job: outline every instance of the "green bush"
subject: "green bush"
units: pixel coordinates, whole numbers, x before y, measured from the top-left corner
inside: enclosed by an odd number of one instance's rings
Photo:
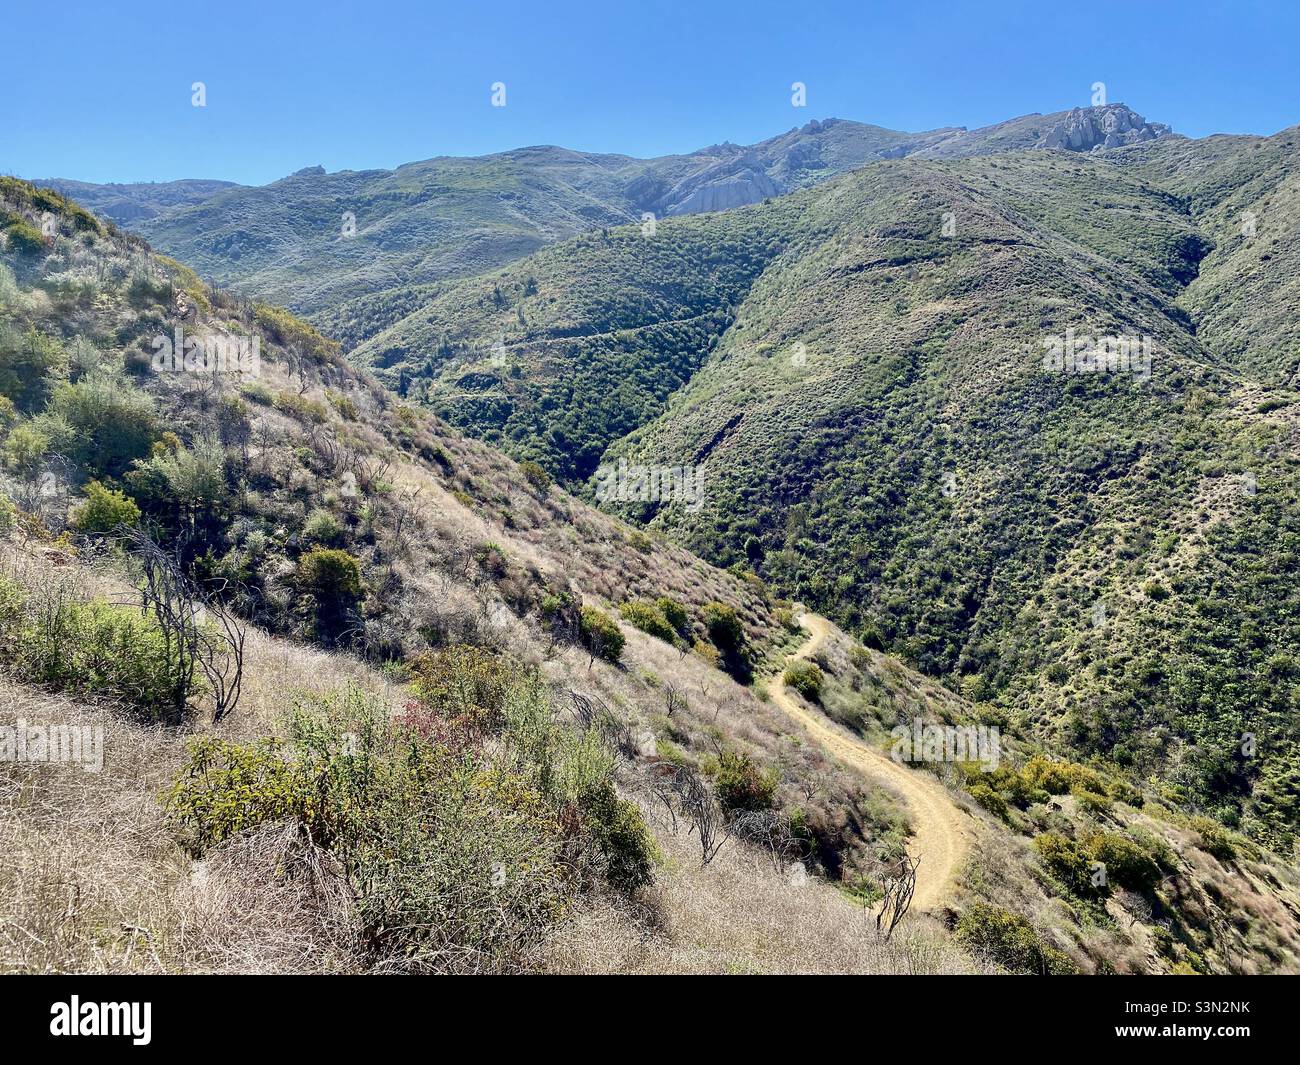
[[[336,639],[363,597],[363,588],[360,566],[355,558],[343,550],[317,547],[310,550],[299,559],[297,570],[297,581],[300,591],[313,598],[315,605],[315,623],[317,635],[328,642]]]
[[[732,607],[719,602],[710,602],[704,607],[704,623],[710,639],[718,651],[724,669],[734,677],[744,682],[750,678],[752,670],[746,632],[742,623]]]
[[[612,663],[618,663],[625,644],[625,638],[615,621],[606,614],[593,607],[583,606],[580,615],[580,631],[582,643],[592,657]]]
[[[1204,816],[1193,816],[1188,824],[1199,835],[1201,848],[1221,861],[1233,861],[1237,856],[1237,849],[1234,845],[1231,834],[1225,827],[1212,819]]]
[[[275,393],[265,385],[257,381],[250,381],[240,384],[240,393],[251,401],[264,406],[270,406],[274,405]]]
[[[671,597],[663,596],[656,599],[655,604],[664,617],[683,640],[689,640],[692,630],[689,614],[683,605]]]
[[[129,383],[98,372],[72,384],[64,383],[56,386],[48,408],[52,426],[58,427],[50,433],[62,452],[84,469],[98,477],[121,477],[134,461],[148,456],[157,433],[156,405],[149,396]]]
[[[108,488],[97,481],[90,481],[84,489],[84,500],[73,515],[70,524],[74,530],[84,535],[109,535],[120,527],[137,525],[142,514],[135,502],[119,491]]]
[[[622,617],[635,627],[670,644],[676,642],[677,632],[657,606],[643,601],[629,601],[620,605],[619,610]]]
[[[1162,879],[1161,869],[1155,858],[1136,842],[1123,835],[1115,833],[1096,832],[1085,838],[1085,847],[1090,858],[1105,865],[1107,881],[1137,893],[1150,893]]]
[[[791,664],[783,673],[783,682],[811,702],[816,703],[820,702],[821,692],[824,681],[824,674],[816,664],[805,661],[798,661]]]
[[[1105,884],[1092,885],[1093,868],[1088,857],[1075,841],[1055,832],[1048,832],[1037,836],[1033,842],[1034,847],[1051,873],[1066,889],[1082,898],[1107,894]]]
[[[1045,944],[1033,928],[1024,918],[994,906],[977,902],[961,914],[955,937],[979,955],[1013,973],[1039,975],[1070,975],[1078,972],[1076,967],[1065,953]]]
[[[1073,791],[1084,790],[1097,794],[1105,794],[1106,784],[1097,773],[1086,767],[1073,762],[1052,760],[1040,755],[1035,755],[1029,759],[1019,773],[1032,790],[1041,790],[1053,795],[1065,794]]]
[[[766,810],[772,807],[779,778],[774,768],[764,771],[747,753],[725,750],[715,764],[708,767],[712,772],[715,793],[721,805],[729,811],[749,811]]]
[[[29,591],[10,580],[0,579],[0,656],[7,671],[19,681],[89,699],[104,700],[126,708],[145,721],[176,720],[178,693],[198,690],[192,663],[181,663],[154,620],[137,609],[98,601],[83,602],[73,598],[58,586]]]
[[[137,463],[125,479],[129,491],[148,511],[168,515],[177,522],[213,522],[223,510],[227,501],[224,450],[215,438],[199,438],[192,448],[185,448],[175,437],[165,433],[163,439],[155,444],[148,459]]]
[[[45,250],[45,242],[41,232],[23,220],[12,216],[0,229],[7,238],[9,249],[18,255],[37,255]]]
[[[978,782],[969,787],[969,793],[973,799],[990,812],[1001,819],[1006,820],[1009,814],[1008,804],[1001,794],[991,788],[987,783]]]
[[[55,385],[68,374],[69,358],[59,339],[32,328],[20,337],[6,329],[0,330],[0,394],[9,399],[18,411],[32,413],[43,409]]]
[[[368,962],[413,971],[511,971],[525,965],[536,947],[598,877],[626,892],[651,882],[656,850],[635,806],[617,796],[612,783],[613,758],[593,734],[572,733],[556,724],[540,678],[493,662],[490,700],[498,706],[491,743],[467,742],[454,723],[462,710],[447,701],[463,666],[480,673],[484,654],[466,649],[437,663],[438,680],[394,719],[387,705],[357,688],[299,703],[287,717],[285,746],[204,738],[192,743],[189,764],[166,794],[167,807],[184,844],[197,856],[239,833],[286,821],[298,825],[304,837],[335,855],[351,887]]]
[[[343,524],[329,511],[318,507],[308,515],[303,527],[302,540],[305,545],[335,548],[342,546],[345,538],[345,530]]]
[[[531,460],[525,460],[519,463],[521,471],[528,482],[544,494],[549,488],[551,484],[551,477],[544,468],[536,462]]]

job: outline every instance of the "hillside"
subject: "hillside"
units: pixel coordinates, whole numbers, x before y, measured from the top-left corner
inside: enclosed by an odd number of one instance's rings
[[[1297,571],[1295,393],[1285,386],[1297,366],[1289,309],[1294,135],[1267,138],[1165,139],[1090,152],[1021,151],[955,160],[882,161],[776,201],[708,217],[664,220],[651,237],[635,226],[575,239],[445,292],[353,353],[390,383],[474,434],[541,462],[572,485],[605,462],[705,468],[709,486],[702,506],[636,504],[621,510],[721,565],[748,564],[783,595],[804,600],[871,644],[887,647],[1058,749],[1098,755],[1169,788],[1174,801],[1215,815],[1289,852],[1298,822],[1294,575]],[[1135,337],[1139,355],[1117,372],[1053,372],[1043,355],[1083,337]],[[1232,231],[1245,210],[1258,215],[1257,238]]]
[[[5,256],[0,278],[0,388],[8,402],[2,444],[8,537],[0,573],[0,659],[8,703],[35,718],[106,723],[104,773],[84,778],[59,766],[2,766],[6,922],[0,964],[14,970],[255,971],[1286,971],[1296,966],[1294,871],[1123,771],[1063,767],[1066,785],[1043,776],[1031,738],[1017,738],[1002,771],[938,764],[939,780],[919,789],[897,784],[925,771],[838,753],[853,732],[888,749],[890,728],[915,721],[972,723],[992,713],[818,620],[813,655],[825,685],[796,696],[776,676],[803,640],[793,611],[749,572],[726,572],[566,495],[537,466],[519,466],[382,389],[342,361],[336,346],[284,311],[234,298],[56,196],[10,180],[0,187]],[[226,715],[200,685],[178,712],[157,684],[148,617],[130,608],[140,560],[112,546],[121,521],[147,528],[175,547],[197,589],[237,610],[248,625],[242,701]],[[934,861],[917,795],[942,804],[972,846],[942,887],[888,939],[871,931],[871,914],[903,851]],[[257,341],[258,361],[236,372],[157,371],[153,356],[178,327],[193,338]],[[731,834],[713,861],[700,861],[699,835],[664,780],[702,780]],[[283,829],[302,778],[259,759],[278,746],[326,775],[325,822],[314,800],[296,815],[306,840]],[[136,635],[108,659],[49,652],[49,618],[89,628],[91,648],[127,627]],[[418,809],[469,810],[470,851],[407,820]],[[443,856],[410,881],[378,876],[374,857],[397,845]],[[1079,848],[1114,859],[1116,885],[1099,893],[1071,882]],[[216,780],[253,770],[266,785],[226,806]],[[478,890],[496,867],[520,870],[505,901]],[[438,771],[413,790],[405,744]],[[367,775],[338,751],[361,731]],[[480,924],[478,905],[505,906],[505,923]],[[470,775],[449,772],[448,753],[469,759]],[[398,913],[410,936],[378,935]],[[47,213],[59,219],[52,238],[34,228]]]
[[[896,946],[862,938],[853,908],[829,884],[879,876],[908,838],[906,805],[801,742],[748,678],[780,662],[793,625],[758,582],[724,572],[576,501],[531,470],[457,436],[348,368],[330,342],[281,310],[237,300],[51,193],[8,180],[0,188],[5,250],[0,273],[0,388],[4,398],[0,663],[9,707],[27,707],[25,719],[104,723],[104,775],[61,766],[0,765],[7,917],[0,967],[39,969],[485,971],[548,967],[547,951],[565,949],[568,966],[924,969],[977,967],[935,924],[918,922]],[[404,777],[383,801],[347,799],[363,783],[337,757],[338,728],[362,719],[375,772],[404,774],[391,745],[411,742],[438,766],[452,753],[478,759],[504,790],[480,793],[476,775],[447,777],[472,802],[481,848],[428,871],[440,880],[379,887],[360,857],[403,825]],[[147,529],[177,558],[210,610],[233,611],[248,625],[241,702],[228,713],[201,682],[178,705],[147,614],[131,608],[142,557],[113,547],[121,524]],[[339,822],[322,837],[309,805],[302,810],[310,847],[277,833],[292,804],[261,808],[295,779],[238,799],[235,839],[195,783],[199,757],[267,777],[266,743],[326,761]],[[256,340],[258,359],[237,372],[155,368],[156,338]],[[747,817],[728,828],[718,860],[705,863],[664,778],[701,781],[716,817]],[[372,940],[373,906],[427,906],[451,898],[449,924],[420,917],[420,928],[451,939]],[[505,925],[487,937],[470,905],[496,862],[521,873]],[[343,870],[364,907],[339,911],[339,854],[319,842],[340,831],[358,847]],[[755,948],[720,924],[702,933],[714,906],[736,908],[734,927],[763,930]],[[82,906],[52,908],[47,891],[70,876],[85,887]],[[816,875],[799,894],[785,890],[791,862]],[[455,792],[418,788],[411,803],[452,802]],[[276,866],[317,870],[307,882],[277,881]],[[74,625],[88,654],[72,655],[60,635]],[[760,908],[736,890],[739,876],[769,900]],[[32,227],[48,214],[59,221],[50,239]],[[373,801],[383,819],[357,818]],[[164,788],[191,781],[167,803]],[[802,942],[779,938],[804,926]]]
[[[196,181],[104,186],[65,180],[46,182],[105,218],[131,228],[214,282],[290,307],[350,348],[418,309],[446,280],[479,274],[575,234],[634,221],[730,209],[809,187],[876,159],[916,155],[955,158],[1020,147],[1059,147],[1076,151],[1169,135],[1167,127],[1149,123],[1123,105],[1023,117],[974,131],[956,127],[912,134],[842,119],[815,120],[753,145],[717,144],[688,154],[646,159],[538,146],[476,158],[439,157],[386,170],[327,172],[313,166],[260,188]]]

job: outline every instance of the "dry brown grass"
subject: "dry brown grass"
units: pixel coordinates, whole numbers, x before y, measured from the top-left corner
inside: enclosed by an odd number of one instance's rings
[[[657,834],[667,859],[658,876],[651,915],[602,905],[579,916],[554,939],[546,964],[551,970],[576,973],[691,974],[722,973],[915,975],[976,973],[988,970],[962,952],[934,919],[909,915],[889,942],[876,935],[872,914],[823,881],[778,868],[763,854],[730,840],[710,865],[701,867],[697,843],[682,829],[675,834],[661,823]]]
[[[0,721],[103,725],[106,763],[98,774],[73,766],[0,764],[0,972],[362,972],[347,883],[329,859],[276,826],[236,839],[196,863],[176,844],[159,799],[184,763],[187,736],[212,729],[204,712],[185,731],[130,724],[112,712],[0,680]],[[929,919],[909,921],[890,945],[879,942],[858,908],[816,877],[797,887],[767,860],[733,839],[713,863],[701,869],[692,839],[655,826],[667,859],[650,894],[638,905],[601,900],[563,927],[540,964],[580,971],[967,972],[972,964]],[[901,839],[902,819],[884,796],[864,793],[862,783],[795,734],[780,711],[704,662],[629,627],[624,666],[593,665],[574,649],[549,652],[534,623],[494,608],[482,619],[497,646],[516,659],[540,665],[553,681],[599,696],[631,730],[663,733],[663,686],[676,683],[690,702],[674,723],[683,746],[700,756],[728,743],[782,769],[781,799],[812,811],[846,839],[870,846],[882,827]],[[226,738],[245,740],[275,733],[282,714],[298,697],[358,684],[397,709],[405,699],[402,687],[353,657],[320,651],[249,629],[244,696],[237,711],[216,728]],[[117,569],[31,545],[10,552],[5,565],[29,586],[59,581],[80,595],[132,602],[131,588]],[[634,786],[640,769],[628,767],[628,783]],[[433,579],[430,591],[451,591]]]

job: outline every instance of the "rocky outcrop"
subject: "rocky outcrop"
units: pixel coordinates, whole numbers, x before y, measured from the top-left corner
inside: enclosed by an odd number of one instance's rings
[[[707,183],[698,185],[683,199],[667,208],[666,214],[685,214],[718,211],[760,202],[767,198],[780,195],[782,191],[763,171],[747,168],[739,172]]]
[[[1095,149],[1119,147],[1123,145],[1158,139],[1172,134],[1169,126],[1158,123],[1148,123],[1143,117],[1121,103],[1087,108],[1077,108],[1067,113],[1065,117],[1048,131],[1040,146],[1046,148],[1058,148],[1073,151],[1090,151]]]
[[[676,185],[661,200],[660,214],[673,215],[718,211],[760,202],[769,197],[780,195],[784,191],[768,174],[762,160],[748,156],[743,157],[712,167]]]

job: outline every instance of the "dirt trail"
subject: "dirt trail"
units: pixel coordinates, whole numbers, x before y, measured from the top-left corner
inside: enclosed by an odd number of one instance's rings
[[[801,702],[787,689],[779,672],[769,688],[774,702],[806,728],[818,745],[873,781],[884,783],[902,796],[907,805],[914,833],[908,845],[909,855],[920,858],[913,907],[919,911],[932,910],[949,900],[955,876],[969,849],[971,834],[968,816],[955,805],[942,784],[924,770],[912,770],[896,762]],[[830,635],[830,622],[806,611],[799,620],[812,636],[791,656],[790,661],[809,658]]]

